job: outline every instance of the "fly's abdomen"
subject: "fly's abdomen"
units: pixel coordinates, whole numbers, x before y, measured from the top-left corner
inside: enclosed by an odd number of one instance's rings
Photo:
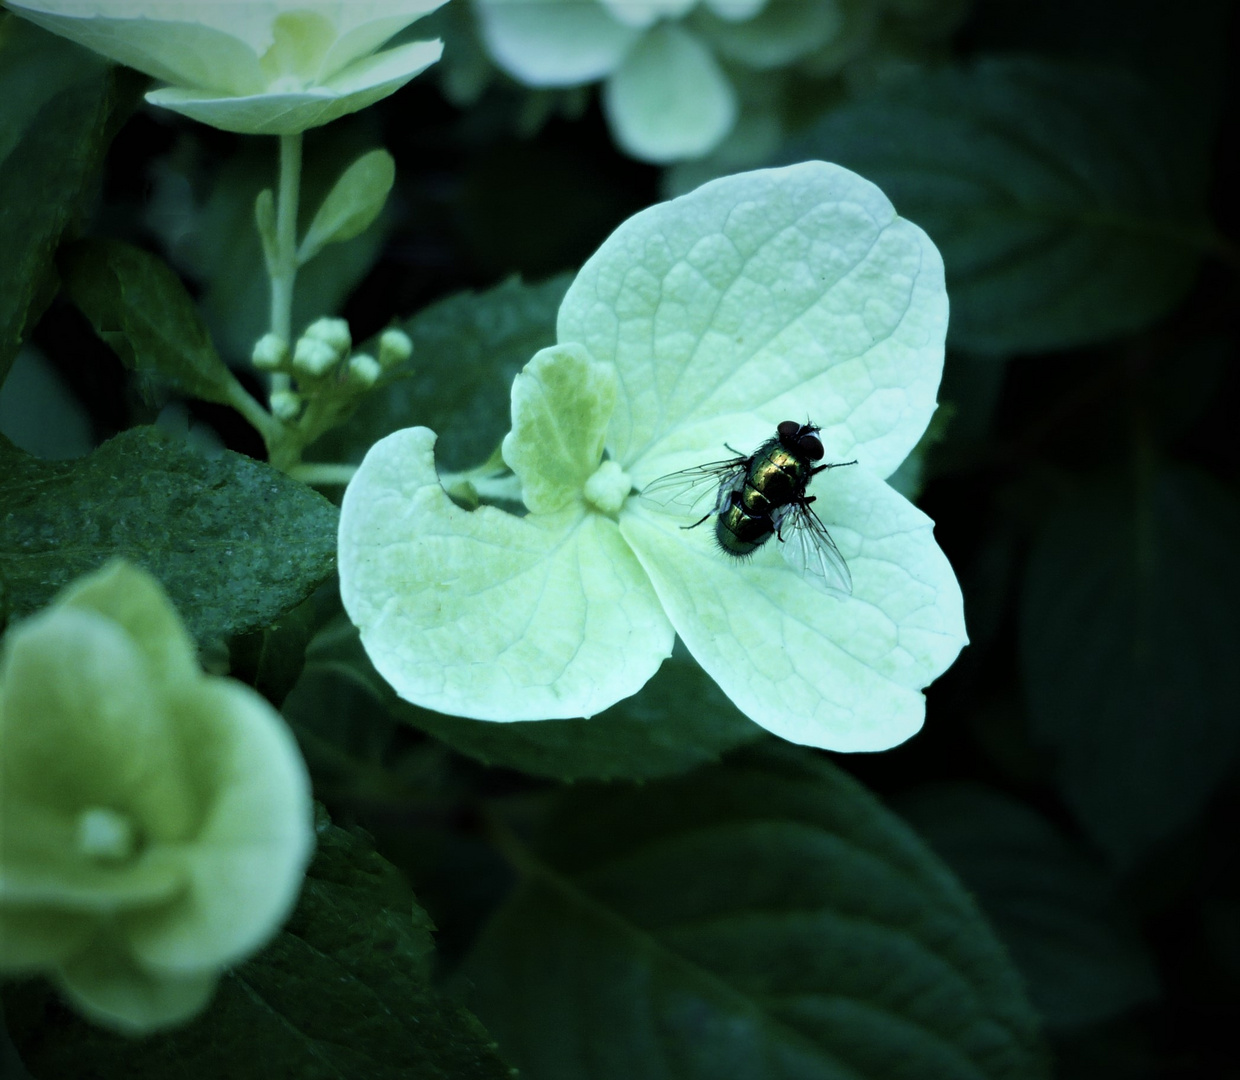
[[[765,514],[751,514],[745,509],[743,492],[732,492],[727,506],[719,515],[716,521],[716,537],[721,549],[731,556],[743,558],[753,553],[773,534],[774,528],[770,517]]]

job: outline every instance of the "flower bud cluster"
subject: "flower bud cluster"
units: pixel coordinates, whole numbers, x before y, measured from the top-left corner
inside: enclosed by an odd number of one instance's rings
[[[290,350],[288,342],[275,333],[266,334],[256,342],[252,354],[253,365],[262,372],[285,375],[295,382],[295,388],[277,386],[270,394],[270,408],[275,417],[287,424],[308,422],[315,436],[331,424],[324,421],[334,420],[355,406],[359,397],[374,387],[385,373],[411,357],[413,348],[409,335],[393,327],[380,334],[376,356],[367,352],[352,352],[352,337],[347,322],[340,318],[323,317],[310,324]]]

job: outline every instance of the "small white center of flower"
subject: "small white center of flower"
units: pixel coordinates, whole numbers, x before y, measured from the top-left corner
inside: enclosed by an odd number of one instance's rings
[[[614,514],[618,512],[633,487],[631,479],[616,461],[604,461],[586,483],[584,491],[586,502],[604,514]]]
[[[108,808],[96,807],[83,811],[79,817],[77,829],[77,848],[83,855],[102,861],[119,861],[130,857],[136,849],[136,833],[132,822],[128,817]]]

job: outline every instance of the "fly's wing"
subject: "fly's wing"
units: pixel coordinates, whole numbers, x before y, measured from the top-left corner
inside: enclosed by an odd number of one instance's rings
[[[726,504],[728,497],[743,484],[747,459],[735,458],[727,460],[708,463],[665,475],[652,481],[644,487],[639,495],[643,500],[657,506],[677,509],[689,512],[704,509],[708,495],[716,499],[712,513],[718,513]]]
[[[780,549],[785,561],[809,582],[827,590],[850,595],[852,591],[852,579],[848,566],[824,524],[807,502],[801,501],[788,506],[778,522],[779,530],[783,540]]]

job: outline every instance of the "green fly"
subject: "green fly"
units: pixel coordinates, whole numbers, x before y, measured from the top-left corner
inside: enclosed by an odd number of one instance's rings
[[[819,464],[825,452],[816,425],[788,420],[779,424],[775,435],[747,456],[729,447],[737,457],[698,466],[660,477],[644,487],[641,497],[657,505],[696,509],[713,490],[716,498],[711,510],[685,529],[693,529],[715,516],[715,535],[719,548],[730,557],[745,560],[775,535],[786,562],[809,581],[824,588],[849,595],[853,589],[850,571],[827,529],[812,507],[817,497],[805,494],[811,478],[825,470],[853,464],[857,461]]]

